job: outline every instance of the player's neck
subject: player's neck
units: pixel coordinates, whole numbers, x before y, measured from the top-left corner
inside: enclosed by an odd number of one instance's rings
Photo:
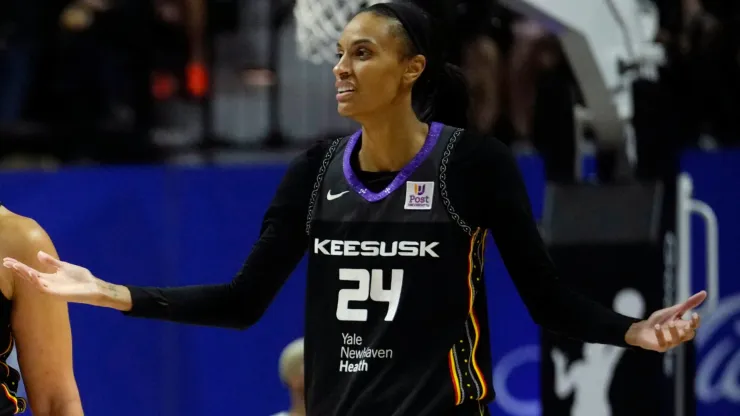
[[[408,164],[421,149],[428,133],[429,125],[419,121],[410,106],[395,108],[366,120],[362,120],[362,140],[358,158],[360,169],[364,171],[398,171]]]

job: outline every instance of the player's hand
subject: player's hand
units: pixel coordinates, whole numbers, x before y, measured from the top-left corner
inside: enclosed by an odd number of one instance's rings
[[[95,297],[100,294],[98,280],[85,268],[69,263],[61,261],[40,250],[37,257],[41,263],[48,266],[52,273],[43,273],[13,258],[3,258],[3,266],[11,270],[18,276],[31,284],[42,292],[61,298],[69,302],[92,303]]]
[[[694,309],[703,303],[707,296],[706,291],[701,291],[682,303],[655,312],[646,320],[638,322],[632,325],[625,336],[626,342],[630,345],[653,351],[664,352],[694,338],[697,330],[700,325],[700,318],[697,313],[693,313],[691,319],[685,320],[681,317],[688,311]]]
[[[551,352],[551,357],[557,369],[558,368],[565,368],[566,364],[566,358],[563,352],[556,348],[554,348]]]

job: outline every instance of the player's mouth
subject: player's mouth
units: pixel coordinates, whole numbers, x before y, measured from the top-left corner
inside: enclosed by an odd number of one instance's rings
[[[336,97],[337,101],[342,102],[348,100],[355,91],[354,89],[350,88],[341,88],[337,90],[337,92]]]

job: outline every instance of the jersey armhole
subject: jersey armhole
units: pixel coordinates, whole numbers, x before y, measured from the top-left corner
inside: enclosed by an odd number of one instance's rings
[[[453,133],[449,139],[443,152],[440,164],[439,173],[439,184],[440,196],[445,207],[449,215],[466,234],[472,236],[474,231],[472,227],[458,214],[450,200],[448,193],[447,175],[448,173],[450,158],[454,150],[456,145],[464,132],[463,129],[458,128]]]
[[[310,231],[313,214],[317,200],[319,191],[327,168],[338,146],[345,137],[341,137],[334,140],[329,147],[324,156],[315,180],[309,202],[305,229],[306,235],[310,235]]]

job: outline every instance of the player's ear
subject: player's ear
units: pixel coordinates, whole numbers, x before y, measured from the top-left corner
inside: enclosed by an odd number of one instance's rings
[[[426,65],[426,58],[422,55],[417,55],[408,59],[407,69],[404,74],[404,81],[409,84],[414,83],[421,75]]]

